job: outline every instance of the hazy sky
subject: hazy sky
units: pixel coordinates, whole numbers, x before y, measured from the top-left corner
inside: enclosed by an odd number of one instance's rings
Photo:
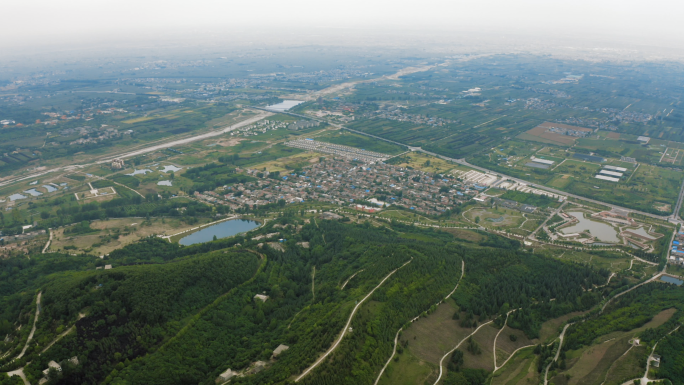
[[[466,31],[475,33],[524,34],[542,39],[551,36],[630,42],[681,49],[684,45],[684,1],[670,0],[475,0],[355,0],[335,1],[313,0],[62,0],[0,0],[0,48],[42,49],[47,44],[66,46],[89,42],[120,40],[134,38],[149,39],[193,33],[201,37],[206,31],[233,30],[247,36],[254,31],[280,31],[310,29],[317,32],[349,28],[382,31],[396,30],[441,32]]]

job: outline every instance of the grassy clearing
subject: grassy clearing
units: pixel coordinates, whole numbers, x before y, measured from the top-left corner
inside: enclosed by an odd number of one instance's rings
[[[473,337],[473,339],[479,346],[481,350],[481,354],[476,355],[466,351],[467,341],[458,349],[464,351],[464,367],[468,368],[483,369],[489,371],[493,371],[493,347],[494,339],[499,330],[490,324],[481,328]]]
[[[559,374],[552,381],[557,384],[561,384],[564,378],[568,385],[584,384],[589,385],[600,385],[604,380],[606,374],[612,363],[625,353],[629,347],[628,341],[629,337],[625,336],[619,339],[613,339],[581,350],[581,354],[577,359],[575,355],[568,354],[570,369],[565,373]],[[566,374],[571,376],[568,381]]]
[[[557,318],[549,320],[543,323],[540,330],[540,335],[539,340],[543,343],[548,343],[552,341],[557,338],[561,331],[561,327],[570,319],[574,317],[585,313],[583,312],[573,312]]]
[[[74,236],[64,235],[64,228],[54,230],[53,241],[50,246],[50,250],[63,250],[67,247],[77,247],[70,252],[88,251],[93,254],[102,255],[132,243],[144,237],[159,234],[172,234],[183,231],[207,222],[208,219],[201,218],[199,223],[194,225],[188,225],[177,219],[169,218],[154,218],[150,220],[149,225],[141,225],[145,218],[124,218],[101,221],[95,221],[91,222],[91,228],[98,232]],[[102,246],[93,246],[102,242]]]
[[[435,365],[426,362],[416,357],[408,351],[404,351],[404,353],[398,355],[392,363],[388,366],[379,383],[381,385],[411,385],[427,383],[427,379],[434,376],[438,369]]]
[[[617,359],[609,370],[605,378],[605,385],[620,385],[629,380],[643,376],[645,368],[645,360],[649,353],[647,346],[637,346],[639,347],[634,347],[626,354]]]
[[[509,385],[538,384],[540,375],[537,373],[535,364],[537,357],[533,353],[533,348],[527,348],[529,349],[524,349],[517,353],[515,357],[508,362],[505,367],[496,372],[493,376],[490,385]]]
[[[500,208],[495,209],[491,208],[483,208],[473,209],[464,213],[465,217],[474,222],[477,222],[477,217],[479,217],[479,225],[488,228],[494,228],[498,229],[505,228],[518,228],[525,220],[521,213],[515,210]]]
[[[606,258],[591,254],[579,251],[568,251],[563,255],[562,259],[580,263],[586,263],[598,268],[604,268],[614,272],[618,272],[629,269],[631,257],[617,258]]]
[[[630,347],[629,341],[648,328],[655,328],[663,324],[673,316],[677,309],[672,308],[661,311],[643,326],[626,332],[618,331],[599,337],[593,345],[573,351],[567,353],[568,370],[556,376],[552,381],[557,385],[601,385],[606,380],[608,375],[612,376],[612,381],[616,381],[625,376],[630,376],[638,370],[628,367],[625,362],[615,365]],[[629,357],[628,362],[638,360],[640,356]],[[566,375],[570,375],[569,380]]]
[[[326,155],[324,154],[309,152],[305,152],[286,157],[277,159],[254,165],[253,168],[258,170],[262,170],[264,169],[270,172],[281,171],[279,172],[287,171],[291,171],[298,168],[302,168],[318,162],[321,157]]]
[[[505,326],[504,330],[502,331],[497,340],[497,364],[499,365],[507,359],[513,351],[521,347],[539,343],[538,339],[531,340],[520,330],[510,328],[509,326]],[[510,337],[511,335],[515,335],[516,341],[512,341]],[[503,357],[498,354],[503,353]],[[504,360],[499,361],[500,357]]]
[[[408,348],[418,359],[437,365],[444,354],[450,350],[475,329],[459,327],[459,321],[451,319],[457,308],[450,299],[439,306],[435,312],[424,318],[420,318],[402,333],[401,340],[410,342]]]
[[[485,237],[473,231],[462,229],[443,229],[442,231],[448,232],[457,238],[476,243],[482,241]]]
[[[430,173],[446,173],[454,169],[455,165],[450,162],[418,152],[413,152],[401,156],[398,160],[398,163],[392,163],[396,166],[401,167],[408,167]]]

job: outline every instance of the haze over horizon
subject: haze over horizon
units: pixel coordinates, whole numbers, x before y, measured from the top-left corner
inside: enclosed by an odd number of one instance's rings
[[[648,51],[650,55],[671,59],[679,57],[684,45],[684,28],[677,18],[684,12],[684,4],[660,0],[650,2],[605,0],[597,2],[585,0],[570,2],[553,2],[534,0],[511,2],[496,0],[462,3],[438,0],[416,3],[400,3],[384,0],[370,2],[357,0],[329,5],[310,0],[233,2],[201,0],[191,4],[175,0],[135,2],[130,0],[96,2],[77,0],[54,2],[43,0],[11,0],[0,3],[0,12],[7,16],[0,26],[0,46],[5,52],[3,56],[40,54],[45,52],[153,47],[230,47],[317,44],[346,45],[377,45],[431,49],[430,45],[440,45],[440,51],[474,46],[499,50],[533,47],[542,51],[550,46],[602,50],[618,49]]]

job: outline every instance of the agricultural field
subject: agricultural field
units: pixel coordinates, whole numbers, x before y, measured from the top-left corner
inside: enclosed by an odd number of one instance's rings
[[[559,148],[535,146],[525,150],[514,140],[505,145],[496,148],[487,154],[480,155],[471,161],[475,164],[532,182],[544,185],[578,195],[637,209],[643,211],[661,215],[670,213],[681,187],[681,172],[645,163],[633,164],[617,161],[611,158],[604,162],[593,161],[593,156],[589,156],[590,160],[576,159],[585,155],[564,150]],[[627,168],[619,182],[606,181],[594,178],[605,165]],[[531,161],[531,157],[554,162],[551,166],[538,166]]]

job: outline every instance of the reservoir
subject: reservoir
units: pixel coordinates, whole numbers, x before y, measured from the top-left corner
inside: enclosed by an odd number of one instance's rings
[[[218,239],[228,237],[254,229],[258,227],[260,223],[248,220],[235,219],[219,223],[205,228],[189,235],[183,238],[178,242],[182,245],[190,245],[198,243],[202,243],[212,241],[215,235]]]
[[[680,286],[684,283],[684,281],[681,280],[670,276],[664,275],[660,277],[660,280]]]
[[[600,241],[612,243],[619,243],[620,241],[617,236],[617,231],[610,225],[585,218],[585,214],[582,212],[569,212],[568,214],[578,219],[579,222],[571,226],[563,228],[559,230],[565,234],[580,233],[588,229],[592,236],[597,237]]]

